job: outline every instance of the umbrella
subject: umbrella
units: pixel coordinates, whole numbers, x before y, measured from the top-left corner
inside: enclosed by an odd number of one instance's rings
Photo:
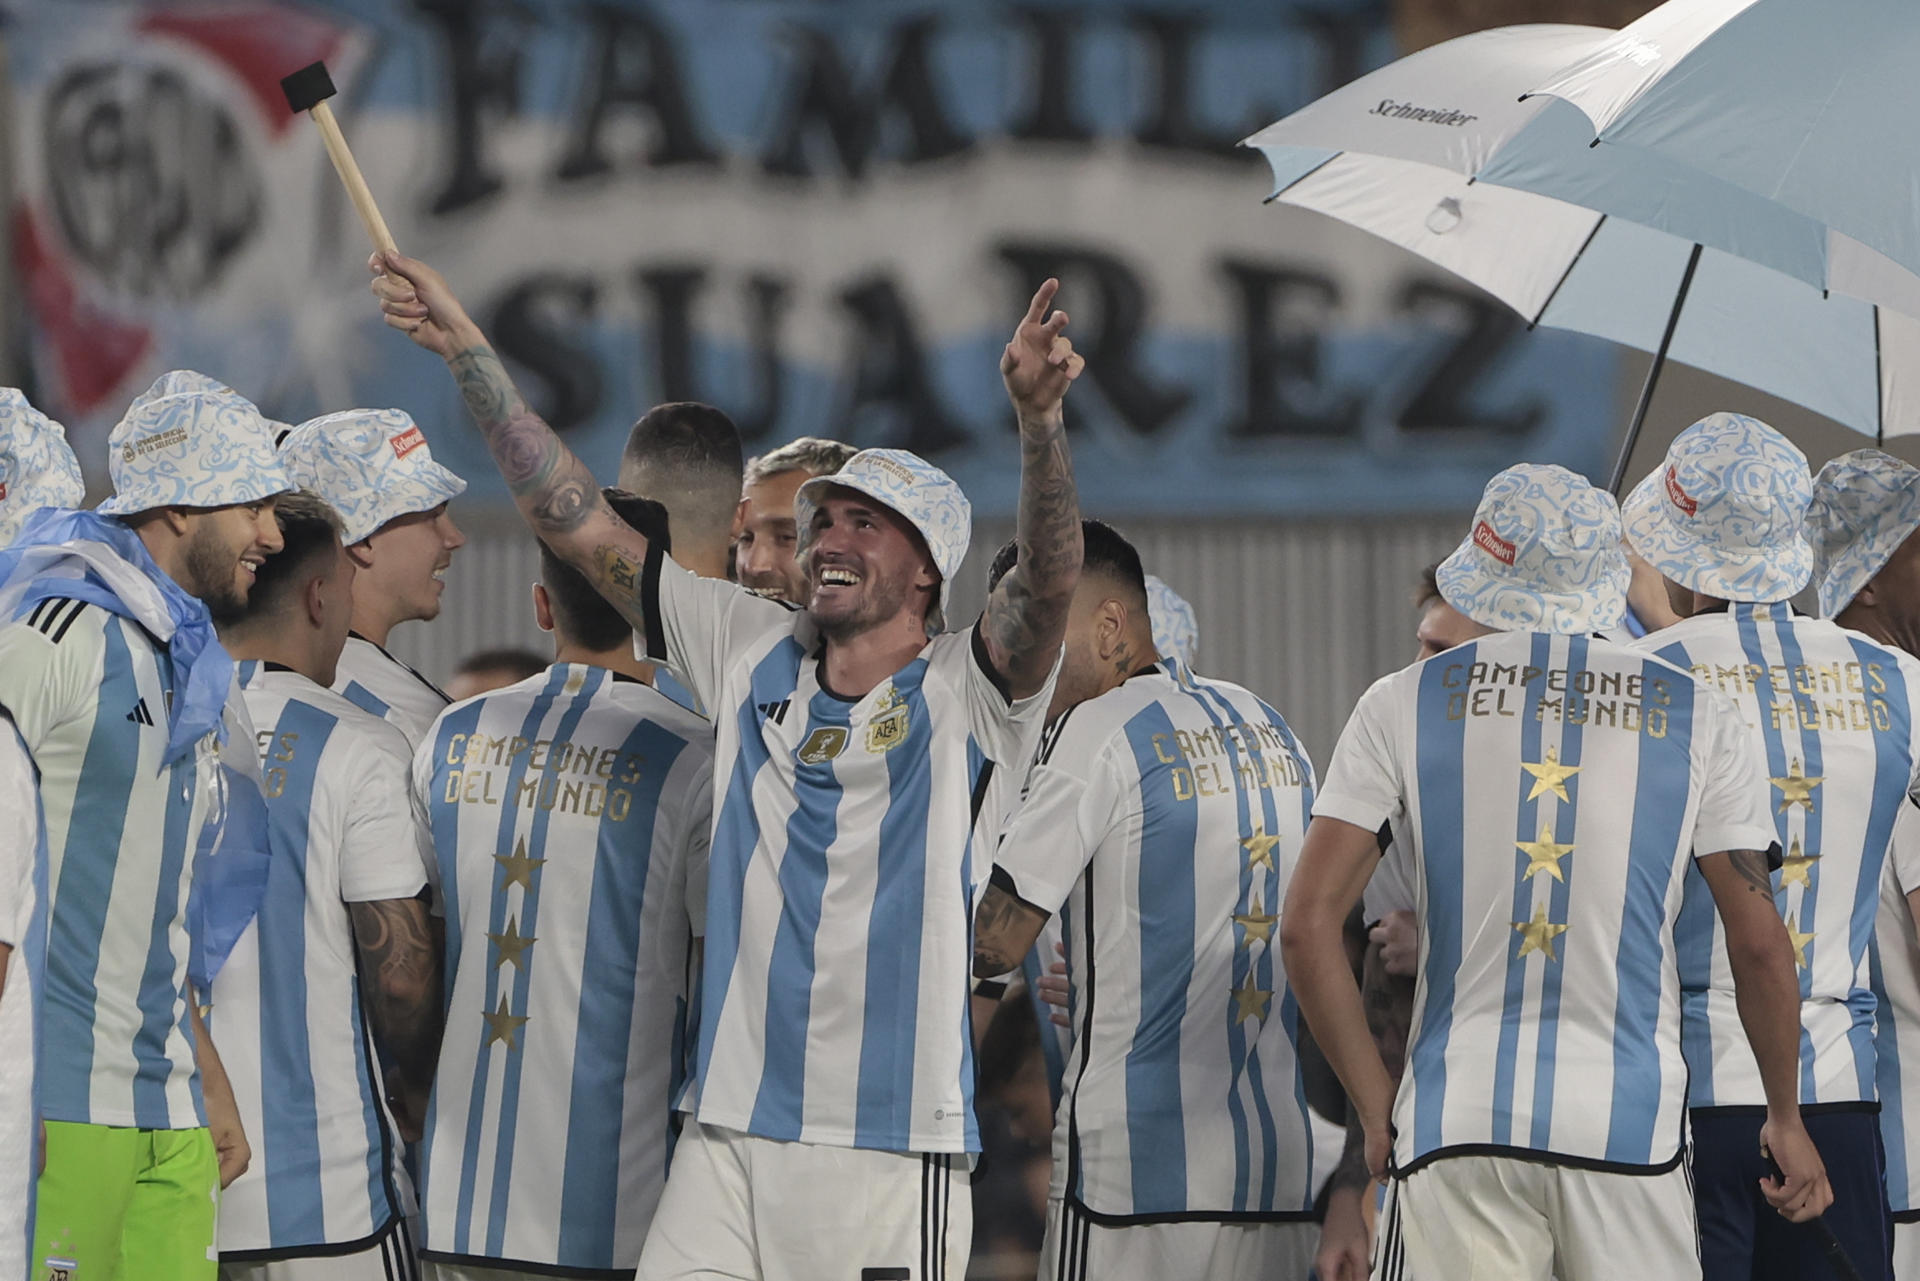
[[[1604,149],[1633,150],[1679,163],[1777,202],[1877,250],[1910,270],[1920,273],[1920,153],[1910,144],[1914,122],[1920,115],[1920,7],[1907,0],[1671,0],[1540,82],[1533,91],[1564,100],[1586,114]]]
[[[1599,27],[1542,26],[1498,29],[1458,39],[1400,60],[1324,97],[1246,140],[1271,162],[1276,184],[1272,199],[1323,213],[1393,241],[1483,288],[1534,324],[1570,329],[1634,346],[1654,355],[1614,476],[1616,488],[1667,359],[1693,365],[1796,402],[1878,439],[1920,430],[1920,322],[1882,302],[1920,311],[1920,281],[1811,219],[1657,157],[1586,145],[1592,134],[1577,110],[1552,99],[1519,100],[1526,86],[1615,37]],[[1839,292],[1842,287],[1878,297],[1877,302]]]

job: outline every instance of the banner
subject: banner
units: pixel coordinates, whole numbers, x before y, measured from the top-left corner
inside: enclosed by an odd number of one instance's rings
[[[17,4],[9,32],[19,197],[11,226],[30,316],[37,399],[69,426],[90,470],[124,403],[162,369],[190,365],[228,382],[287,422],[355,404],[405,407],[480,495],[501,493],[443,368],[379,322],[366,285],[366,243],[309,121],[288,115],[278,78],[324,59],[340,92],[332,104],[401,248],[439,267],[490,334],[537,408],[609,479],[629,425],[650,403],[702,399],[731,413],[753,452],[805,433],[914,449],[951,471],[986,516],[1012,511],[1018,452],[995,362],[1035,283],[1055,274],[1087,372],[1068,401],[1077,470],[1089,509],[1119,515],[1321,515],[1467,508],[1490,473],[1520,457],[1599,472],[1619,424],[1618,362],[1604,343],[1535,331],[1497,304],[1395,249],[1311,214],[1262,206],[1270,175],[1236,140],[1394,54],[1388,6],[1364,1],[1143,0],[1123,5],[826,0],[342,0],[327,4]]]

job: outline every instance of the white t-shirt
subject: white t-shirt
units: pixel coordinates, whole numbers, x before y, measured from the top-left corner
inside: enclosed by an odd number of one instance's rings
[[[1421,941],[1407,1064],[1395,1105],[1395,1167],[1402,1172],[1455,1150],[1511,1150],[1515,1155],[1629,1170],[1670,1165],[1681,1153],[1686,1090],[1673,928],[1691,855],[1770,847],[1774,836],[1758,757],[1731,702],[1664,662],[1599,639],[1510,632],[1479,639],[1380,680],[1361,698],[1327,769],[1313,812],[1375,831],[1387,822],[1410,855]]]
[[[46,851],[33,763],[9,719],[0,714],[0,943],[11,948],[0,992],[0,1086],[0,1277],[25,1277],[31,1245],[38,1137],[36,1032],[38,991],[45,939],[44,890]]]
[[[375,643],[357,635],[349,635],[338,661],[333,691],[345,697],[356,706],[402,730],[412,750],[418,749],[434,719],[450,704],[448,696],[424,676]]]
[[[772,1139],[916,1152],[978,1151],[969,1009],[972,907],[990,869],[994,843],[1036,746],[1054,683],[1011,702],[975,629],[935,637],[901,670],[858,699],[842,698],[820,684],[821,641],[805,614],[719,581],[697,578],[656,552],[643,573],[647,658],[668,664],[716,719],[716,792],[698,1067],[699,1121]]]

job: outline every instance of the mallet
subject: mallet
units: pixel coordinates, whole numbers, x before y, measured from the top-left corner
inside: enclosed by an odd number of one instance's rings
[[[291,111],[296,114],[307,113],[318,128],[329,156],[376,250],[396,251],[395,242],[350,151],[327,101],[337,92],[323,62],[316,62],[282,79],[281,84]]]

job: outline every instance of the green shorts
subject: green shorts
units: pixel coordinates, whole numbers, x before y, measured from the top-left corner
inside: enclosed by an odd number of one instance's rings
[[[39,1182],[31,1281],[213,1281],[217,1275],[216,1225],[219,1189],[218,1157],[208,1129],[149,1130],[47,1121],[46,1126],[46,1166]]]

